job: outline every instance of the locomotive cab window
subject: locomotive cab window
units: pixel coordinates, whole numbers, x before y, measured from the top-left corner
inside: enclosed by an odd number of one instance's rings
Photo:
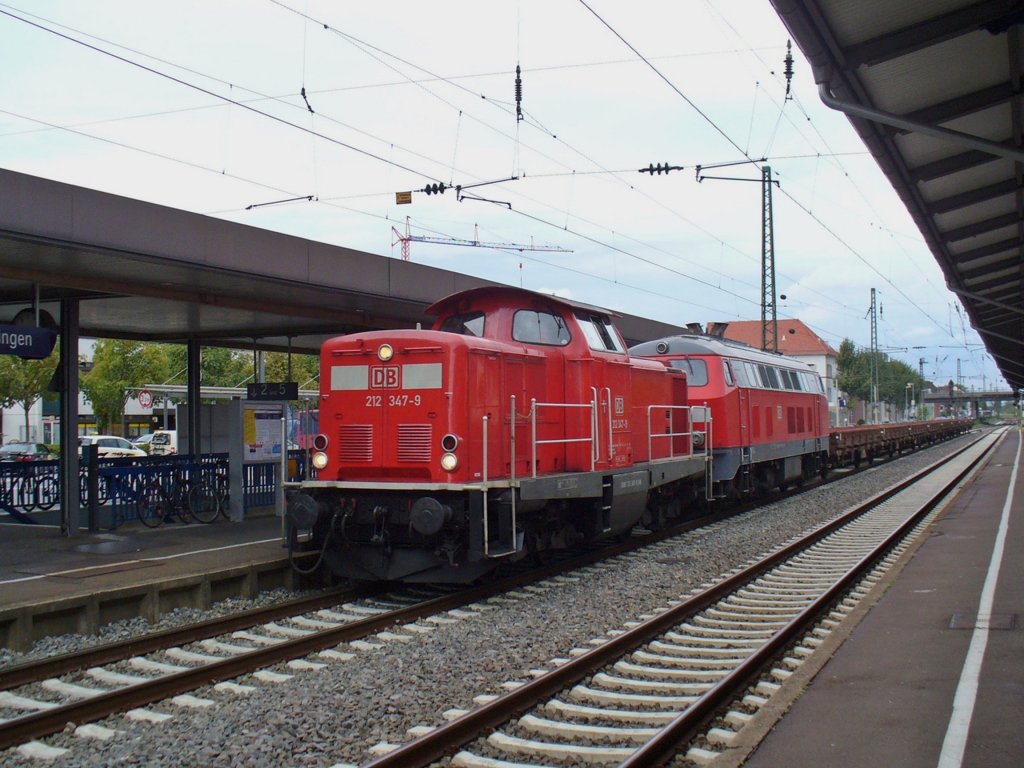
[[[441,325],[439,330],[468,336],[483,337],[485,322],[483,312],[476,311],[452,316],[445,319]]]
[[[728,368],[733,374],[738,385],[742,387],[748,387],[753,386],[752,382],[748,379],[748,374],[746,364],[742,361],[727,361]]]
[[[692,359],[682,358],[668,361],[670,367],[683,371],[687,374],[687,382],[689,386],[706,386],[708,383],[708,374],[706,361],[701,359]]]
[[[599,351],[626,352],[625,348],[617,331],[609,321],[597,315],[590,315],[579,313],[576,317],[591,349]]]
[[[551,313],[532,310],[519,310],[514,314],[512,335],[514,340],[525,343],[531,343],[564,346],[570,342],[571,338],[569,331],[561,317]]]

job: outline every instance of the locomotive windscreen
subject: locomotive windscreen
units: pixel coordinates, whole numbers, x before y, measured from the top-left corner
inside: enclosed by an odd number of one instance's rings
[[[668,361],[671,368],[683,371],[687,374],[687,379],[688,385],[693,387],[706,386],[708,383],[708,375],[706,361],[701,359],[675,359]]]

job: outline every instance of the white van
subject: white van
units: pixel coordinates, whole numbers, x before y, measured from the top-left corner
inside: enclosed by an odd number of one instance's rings
[[[176,430],[156,430],[153,434],[152,440],[150,444],[150,455],[171,455],[177,453],[177,434]]]

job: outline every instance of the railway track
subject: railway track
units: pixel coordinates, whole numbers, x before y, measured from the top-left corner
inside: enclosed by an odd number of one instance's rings
[[[452,621],[444,613],[486,609],[489,598],[559,574],[731,516],[736,510],[567,560],[544,569],[515,574],[495,584],[450,594],[412,593],[365,595],[358,599],[351,590],[316,596],[63,656],[0,670],[0,720],[0,748],[24,744],[75,723],[84,737],[104,738],[107,728],[86,725],[112,714],[131,711],[134,718],[157,721],[168,715],[144,707],[168,699],[177,706],[206,706],[211,702],[191,694],[206,685],[224,696],[251,692],[251,684],[230,682],[248,674],[254,682],[273,682],[301,670],[317,669],[317,665],[352,656],[345,643],[355,646],[369,636],[383,632],[382,639],[393,639],[395,627],[403,627],[406,641],[420,631],[429,631],[430,623]],[[46,756],[48,748],[38,743],[28,749]]]
[[[141,708],[168,699],[180,706],[204,706],[209,703],[190,694],[207,685],[222,693],[249,693],[252,687],[226,682],[247,674],[262,682],[282,682],[287,673],[268,671],[279,664],[296,671],[317,669],[317,665],[352,658],[351,650],[373,635],[385,641],[414,639],[416,633],[430,631],[432,623],[445,623],[487,609],[487,600],[521,599],[541,583],[556,584],[564,573],[640,547],[651,541],[707,524],[707,518],[659,533],[570,557],[542,568],[514,572],[493,583],[452,592],[427,585],[387,592],[383,589],[335,591],[71,653],[0,669],[0,749],[20,745],[32,756],[60,756],[42,744],[29,741],[63,730],[70,721],[84,737],[105,738],[105,728],[86,725],[116,713],[132,712],[132,718],[160,722],[167,716]]]
[[[996,441],[985,437],[763,559],[629,629],[611,634],[592,649],[578,649],[556,667],[469,711],[451,710],[451,720],[399,746],[386,745],[366,768],[413,768],[451,757],[450,765],[460,768],[509,768],[535,765],[594,764],[637,768],[661,765],[681,754],[695,764],[711,764],[720,750],[728,748],[786,678],[806,660],[869,590],[918,532],[927,526],[936,507],[987,454]]]

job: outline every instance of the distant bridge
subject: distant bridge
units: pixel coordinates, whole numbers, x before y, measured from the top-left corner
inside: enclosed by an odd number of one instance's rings
[[[950,407],[967,405],[973,414],[980,414],[983,409],[982,403],[991,403],[996,406],[1017,403],[1020,398],[1018,394],[1008,390],[958,391],[949,392],[947,387],[940,387],[937,391],[924,392],[923,399],[924,404],[929,405]]]
[[[1018,395],[1010,390],[1000,391],[996,390],[978,391],[955,391],[951,394],[944,387],[935,391],[923,393],[925,402],[936,403],[944,403],[976,401],[1015,402],[1018,400]]]

